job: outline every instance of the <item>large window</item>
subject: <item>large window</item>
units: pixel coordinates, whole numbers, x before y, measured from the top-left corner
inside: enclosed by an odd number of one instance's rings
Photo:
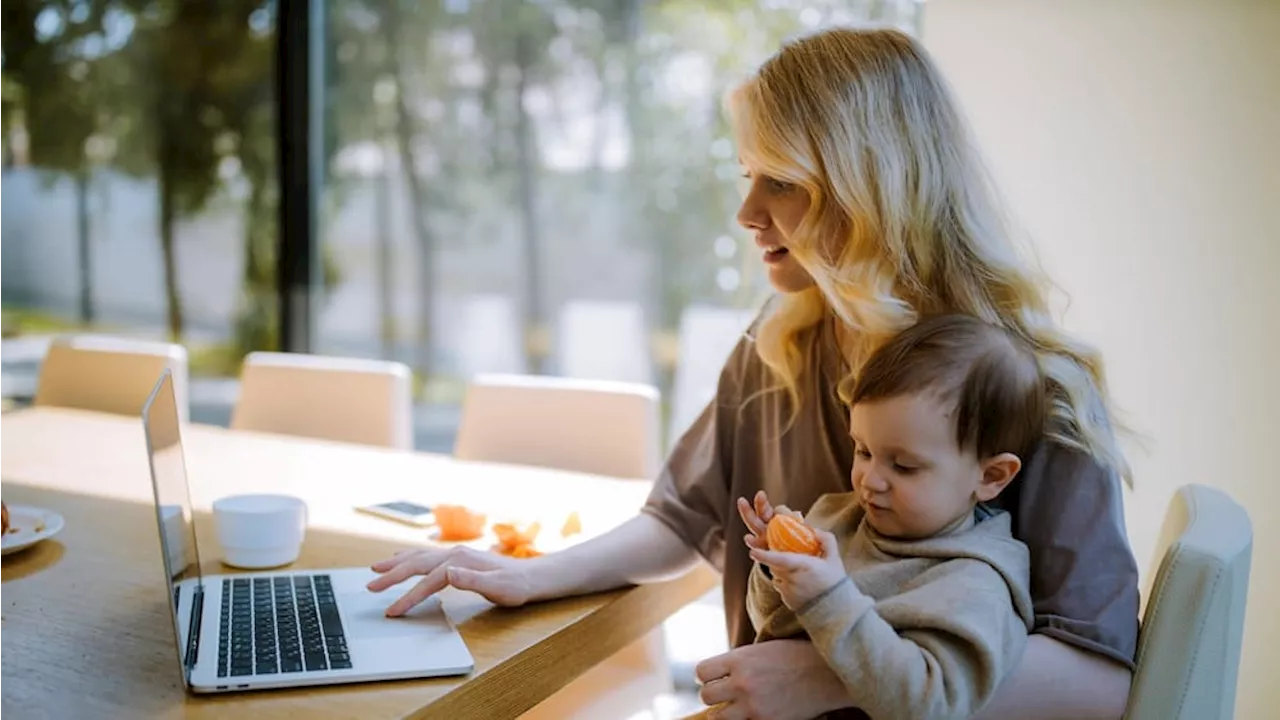
[[[79,330],[178,340],[188,345],[196,378],[234,376],[244,351],[274,346],[277,177],[273,75],[275,36],[272,3],[243,1],[189,2],[182,0],[6,0],[3,6],[3,327],[6,396],[29,397],[34,386],[34,368],[51,333]],[[213,402],[195,417],[216,421],[226,417],[226,403]]]
[[[29,398],[45,338],[70,328],[179,340],[191,350],[193,419],[226,422],[241,358],[249,350],[278,348],[403,360],[418,375],[418,446],[447,451],[466,379],[477,372],[533,372],[647,382],[662,388],[670,434],[686,425],[714,385],[716,370],[746,319],[767,293],[756,252],[735,222],[739,169],[721,105],[724,91],[792,35],[834,23],[878,21],[916,29],[918,0],[235,0],[6,0],[2,7],[4,395]],[[281,332],[295,299],[305,305],[306,333]],[[303,294],[276,281],[301,257]],[[299,197],[310,203],[298,228],[290,225]]]
[[[423,395],[422,442],[446,448],[465,379],[478,372],[538,372],[655,383],[665,392],[671,433],[692,419],[745,317],[766,293],[757,253],[735,222],[739,169],[721,104],[725,91],[793,34],[835,23],[875,20],[915,29],[916,2],[611,0],[329,0],[326,19],[325,130],[328,158],[320,237],[336,280],[318,315],[318,345],[326,352],[375,354],[408,362],[418,374]]]

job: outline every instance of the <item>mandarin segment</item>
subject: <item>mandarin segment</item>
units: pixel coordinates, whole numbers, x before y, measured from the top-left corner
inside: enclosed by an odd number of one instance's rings
[[[497,523],[493,525],[493,531],[502,547],[509,549],[524,545],[532,545],[540,530],[540,523],[534,522],[522,528],[514,523]]]
[[[477,539],[482,536],[487,518],[485,514],[474,511],[464,506],[458,505],[436,505],[433,510],[438,531],[438,539],[442,541],[465,541]]]
[[[569,537],[573,535],[581,533],[583,529],[581,523],[581,519],[577,510],[570,513],[562,527],[560,533],[562,537]]]
[[[515,558],[525,559],[539,556],[543,554],[531,544],[522,544],[502,553]]]

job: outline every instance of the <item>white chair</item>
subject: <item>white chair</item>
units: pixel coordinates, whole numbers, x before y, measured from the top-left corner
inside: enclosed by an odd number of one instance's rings
[[[461,459],[532,465],[617,477],[653,480],[660,468],[658,391],[649,385],[540,376],[492,374],[476,376],[467,386],[453,455]]]
[[[189,416],[188,387],[188,355],[185,348],[176,344],[97,335],[61,336],[53,340],[41,364],[33,405],[82,409],[124,415],[140,415],[143,406],[165,367],[172,370],[181,421],[185,422]]]
[[[556,340],[556,352],[559,374],[568,377],[648,384],[652,382],[653,372],[650,346],[642,308],[638,303],[578,300],[568,302],[560,309]]]
[[[233,429],[265,432],[407,450],[413,448],[412,377],[406,365],[396,362],[289,353],[255,352],[246,356],[241,374],[240,394],[232,414],[231,425]]]
[[[671,418],[669,424],[668,447],[673,446],[675,442],[692,423],[708,402],[714,398],[721,370],[727,358],[754,318],[756,311],[701,305],[690,305],[681,314],[679,333],[679,353],[674,375]]]
[[[509,297],[500,295],[477,295],[466,298],[462,303],[461,316],[463,321],[456,329],[457,366],[460,374],[465,377],[486,373],[519,373],[525,371],[525,355],[522,349],[523,340],[520,321],[515,304]]]
[[[619,477],[652,480],[659,470],[658,390],[648,385],[529,376],[490,375],[477,377],[467,387],[454,454],[462,459],[532,465]],[[651,710],[655,700],[673,689],[660,627],[590,670],[523,715],[524,720],[562,720],[610,717],[624,718]]]
[[[1252,526],[1247,512],[1222,491],[1195,484],[1181,487],[1169,505],[1157,547],[1158,567],[1148,588],[1137,656],[1137,667],[1125,716],[1126,720],[1229,720],[1233,718],[1252,550]]]

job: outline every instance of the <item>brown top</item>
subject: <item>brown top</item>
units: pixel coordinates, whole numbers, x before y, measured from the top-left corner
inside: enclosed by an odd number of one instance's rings
[[[788,401],[784,392],[760,392],[774,384],[771,372],[756,354],[750,334],[739,342],[722,370],[715,398],[676,444],[643,509],[663,522],[722,572],[728,632],[734,647],[752,643],[754,635],[744,602],[752,564],[742,538],[747,531],[734,506],[738,497],[750,498],[762,488],[774,503],[805,511],[823,494],[849,492],[853,452],[847,409],[836,394],[843,366],[830,322],[809,333],[812,365],[800,381],[805,404],[788,430]],[[992,504],[1011,513],[1014,536],[1029,547],[1034,630],[1133,666],[1138,630],[1138,570],[1125,532],[1120,479],[1083,453],[1047,441],[1032,453],[1018,477]]]

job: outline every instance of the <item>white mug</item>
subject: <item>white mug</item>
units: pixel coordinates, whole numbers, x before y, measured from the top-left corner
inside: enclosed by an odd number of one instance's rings
[[[225,497],[213,502],[213,513],[217,538],[222,550],[224,563],[234,567],[249,569],[271,568],[291,564],[299,556],[308,520],[307,506],[301,499],[286,495],[250,494]]]

